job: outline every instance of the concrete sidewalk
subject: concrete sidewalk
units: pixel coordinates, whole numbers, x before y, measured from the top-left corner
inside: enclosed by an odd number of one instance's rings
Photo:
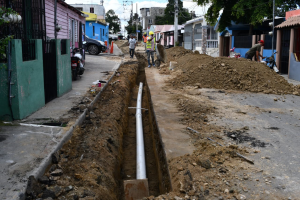
[[[61,97],[55,99],[33,114],[22,121],[25,125],[16,124],[12,126],[0,125],[0,199],[14,200],[15,199],[24,199],[28,176],[33,175],[41,174],[47,165],[51,157],[51,153],[62,146],[63,144],[71,135],[75,125],[79,124],[78,118],[81,113],[71,116],[69,112],[73,106],[78,105],[94,81],[107,79],[110,77],[100,72],[107,71],[115,71],[120,65],[122,58],[117,56],[123,55],[116,45],[114,47],[114,54],[100,54],[96,56],[86,54],[86,69],[81,79],[72,82],[72,90]],[[37,126],[30,123],[38,121],[46,121],[50,119],[58,120],[62,118],[71,119],[66,127],[42,126]],[[110,59],[114,57],[118,59]]]
[[[181,132],[187,128],[178,122],[182,118],[182,114],[174,104],[170,103],[171,99],[170,98],[169,93],[164,90],[166,75],[161,75],[157,69],[158,68],[145,68],[145,71],[148,85],[150,90],[153,107],[157,120],[157,125],[161,135],[163,144],[167,159],[168,160],[175,157],[181,156],[187,154],[192,154],[195,148],[191,142],[191,138],[188,134]]]

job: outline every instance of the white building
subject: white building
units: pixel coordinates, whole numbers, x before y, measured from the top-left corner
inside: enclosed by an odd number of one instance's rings
[[[96,14],[98,19],[105,19],[105,9],[103,5],[97,4],[68,4],[74,7],[80,11],[91,13],[92,13]]]
[[[201,53],[205,53],[212,56],[219,56],[219,48],[218,50],[219,40],[218,33],[219,32],[215,31],[214,26],[207,24],[206,20],[205,20],[204,16],[187,21],[185,24],[184,29],[184,48],[187,49],[193,50],[197,50]]]

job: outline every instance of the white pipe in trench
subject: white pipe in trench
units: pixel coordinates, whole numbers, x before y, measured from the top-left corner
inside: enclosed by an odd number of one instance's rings
[[[144,83],[140,82],[137,100],[136,113],[136,134],[137,154],[137,164],[136,175],[136,179],[146,179],[146,168],[145,157],[144,142],[143,131],[141,106],[142,98],[143,84]]]

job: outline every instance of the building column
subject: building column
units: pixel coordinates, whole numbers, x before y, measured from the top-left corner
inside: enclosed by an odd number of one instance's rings
[[[207,39],[207,26],[202,26],[202,53],[205,54],[206,54]]]
[[[228,51],[230,52],[230,49],[233,48],[232,45],[232,35],[230,35],[229,38],[229,47]],[[230,53],[229,54],[230,56]]]
[[[252,35],[252,46],[254,46],[256,42],[256,35]],[[255,56],[251,59],[254,61],[255,61]]]
[[[224,42],[224,36],[219,36],[219,57],[223,56]]]
[[[295,32],[295,28],[291,28],[290,35],[290,46],[289,55],[289,59],[288,64],[289,62],[288,67],[288,76],[289,78],[290,70],[290,65],[291,53],[293,53],[294,49],[294,42],[295,36],[294,38]]]
[[[282,31],[280,28],[278,31],[277,29],[277,33],[276,46],[276,53],[277,51],[276,60],[276,64],[279,70],[280,70],[281,67],[280,64],[281,48],[281,41]]]
[[[265,35],[263,33],[261,36],[261,40],[265,40]],[[262,46],[260,54],[263,56],[263,54],[264,46]]]

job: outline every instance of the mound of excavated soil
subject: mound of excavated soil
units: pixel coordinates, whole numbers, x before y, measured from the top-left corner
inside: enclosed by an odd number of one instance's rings
[[[175,71],[182,70],[182,73],[178,73],[177,76],[169,81],[174,87],[182,87],[186,85],[194,86],[200,86],[206,88],[227,89],[244,91],[269,93],[276,94],[294,94],[298,95],[298,88],[289,83],[281,76],[276,73],[264,64],[244,59],[243,58],[237,59],[222,57],[215,58],[207,55],[199,54],[195,54],[181,47],[177,47],[166,50],[169,61],[177,61],[178,65]]]

